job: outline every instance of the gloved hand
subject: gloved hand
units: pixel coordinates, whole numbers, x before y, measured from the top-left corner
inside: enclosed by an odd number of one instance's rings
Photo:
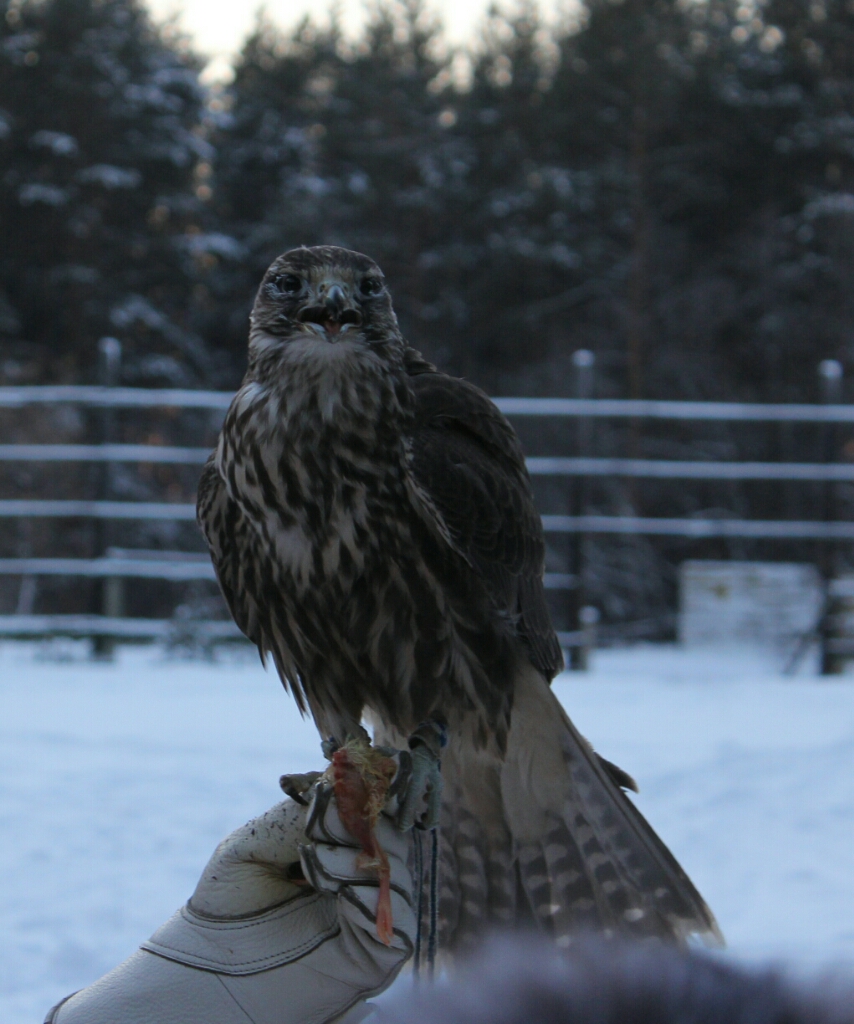
[[[330,785],[320,782],[309,793],[308,807],[288,799],[231,834],[217,847],[190,900],[131,957],[100,980],[58,1005],[48,1016],[46,1024],[323,1024],[353,1009],[353,1020],[360,1020],[359,1003],[388,987],[412,952],[415,926],[412,904],[412,883],[407,866],[412,834],[401,832],[382,814],[376,832],[390,860],[394,935],[387,947],[376,936],[377,879],[374,870],[361,867],[355,842],[340,822]]]

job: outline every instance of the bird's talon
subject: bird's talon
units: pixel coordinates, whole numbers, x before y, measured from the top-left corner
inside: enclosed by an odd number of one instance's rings
[[[285,794],[299,804],[307,806],[309,801],[305,799],[303,794],[307,793],[323,774],[319,772],[308,772],[310,773],[282,775],[279,780],[280,787]]]
[[[321,742],[321,750],[324,756],[327,760],[331,761],[335,752],[342,746],[334,736],[331,736]]]
[[[419,727],[409,741],[411,766],[408,773],[408,779],[404,779],[402,786],[404,790],[398,817],[398,828],[402,831],[407,831],[413,827],[428,830],[434,828],[438,823],[441,803],[442,783],[439,753],[441,746],[441,726],[435,727],[432,722]]]
[[[441,751],[447,745],[447,727],[443,722],[431,719],[431,720],[421,723],[409,738],[408,744],[411,750],[421,747],[426,747],[438,761]]]

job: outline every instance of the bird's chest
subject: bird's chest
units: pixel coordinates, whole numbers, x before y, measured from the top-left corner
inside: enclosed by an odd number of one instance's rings
[[[297,429],[268,432],[241,430],[241,444],[224,444],[223,470],[229,486],[258,532],[263,557],[273,569],[283,592],[303,601],[307,595],[344,597],[357,580],[382,574],[411,548],[407,456],[401,434],[390,426],[362,421],[331,427],[319,419],[304,418]]]
[[[324,459],[322,453],[313,451],[303,456],[293,452],[289,456],[285,473],[290,479],[284,484],[281,504],[266,515],[264,530],[275,551],[274,562],[290,581],[292,592],[302,598],[306,592],[323,593],[344,597],[357,580],[382,574],[411,547],[404,467],[390,460],[382,466],[375,463],[368,472],[352,462],[339,450],[333,458]]]

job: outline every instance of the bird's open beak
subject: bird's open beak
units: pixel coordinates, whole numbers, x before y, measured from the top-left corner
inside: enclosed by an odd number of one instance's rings
[[[350,326],[359,326],[362,321],[361,313],[356,307],[346,289],[337,280],[329,283],[323,282],[318,289],[318,303],[307,307],[299,313],[299,319],[303,322],[322,327],[329,340],[333,340]]]

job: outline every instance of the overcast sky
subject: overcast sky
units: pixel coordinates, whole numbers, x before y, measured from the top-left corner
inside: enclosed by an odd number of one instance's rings
[[[217,60],[216,66],[220,73],[228,57],[238,50],[253,24],[256,11],[261,4],[252,0],[152,0],[146,0],[157,18],[179,11],[182,26],[191,34],[199,51]],[[446,37],[452,42],[463,42],[469,39],[491,0],[431,0],[431,6],[440,14],[446,29]],[[267,0],[265,7],[274,20],[284,26],[293,26],[305,14],[325,15],[331,5],[328,0]],[[356,32],[362,19],[365,8],[364,0],[339,0],[345,28]],[[554,7],[553,0],[547,0],[541,6],[548,11]],[[512,2],[501,5],[511,7]]]

